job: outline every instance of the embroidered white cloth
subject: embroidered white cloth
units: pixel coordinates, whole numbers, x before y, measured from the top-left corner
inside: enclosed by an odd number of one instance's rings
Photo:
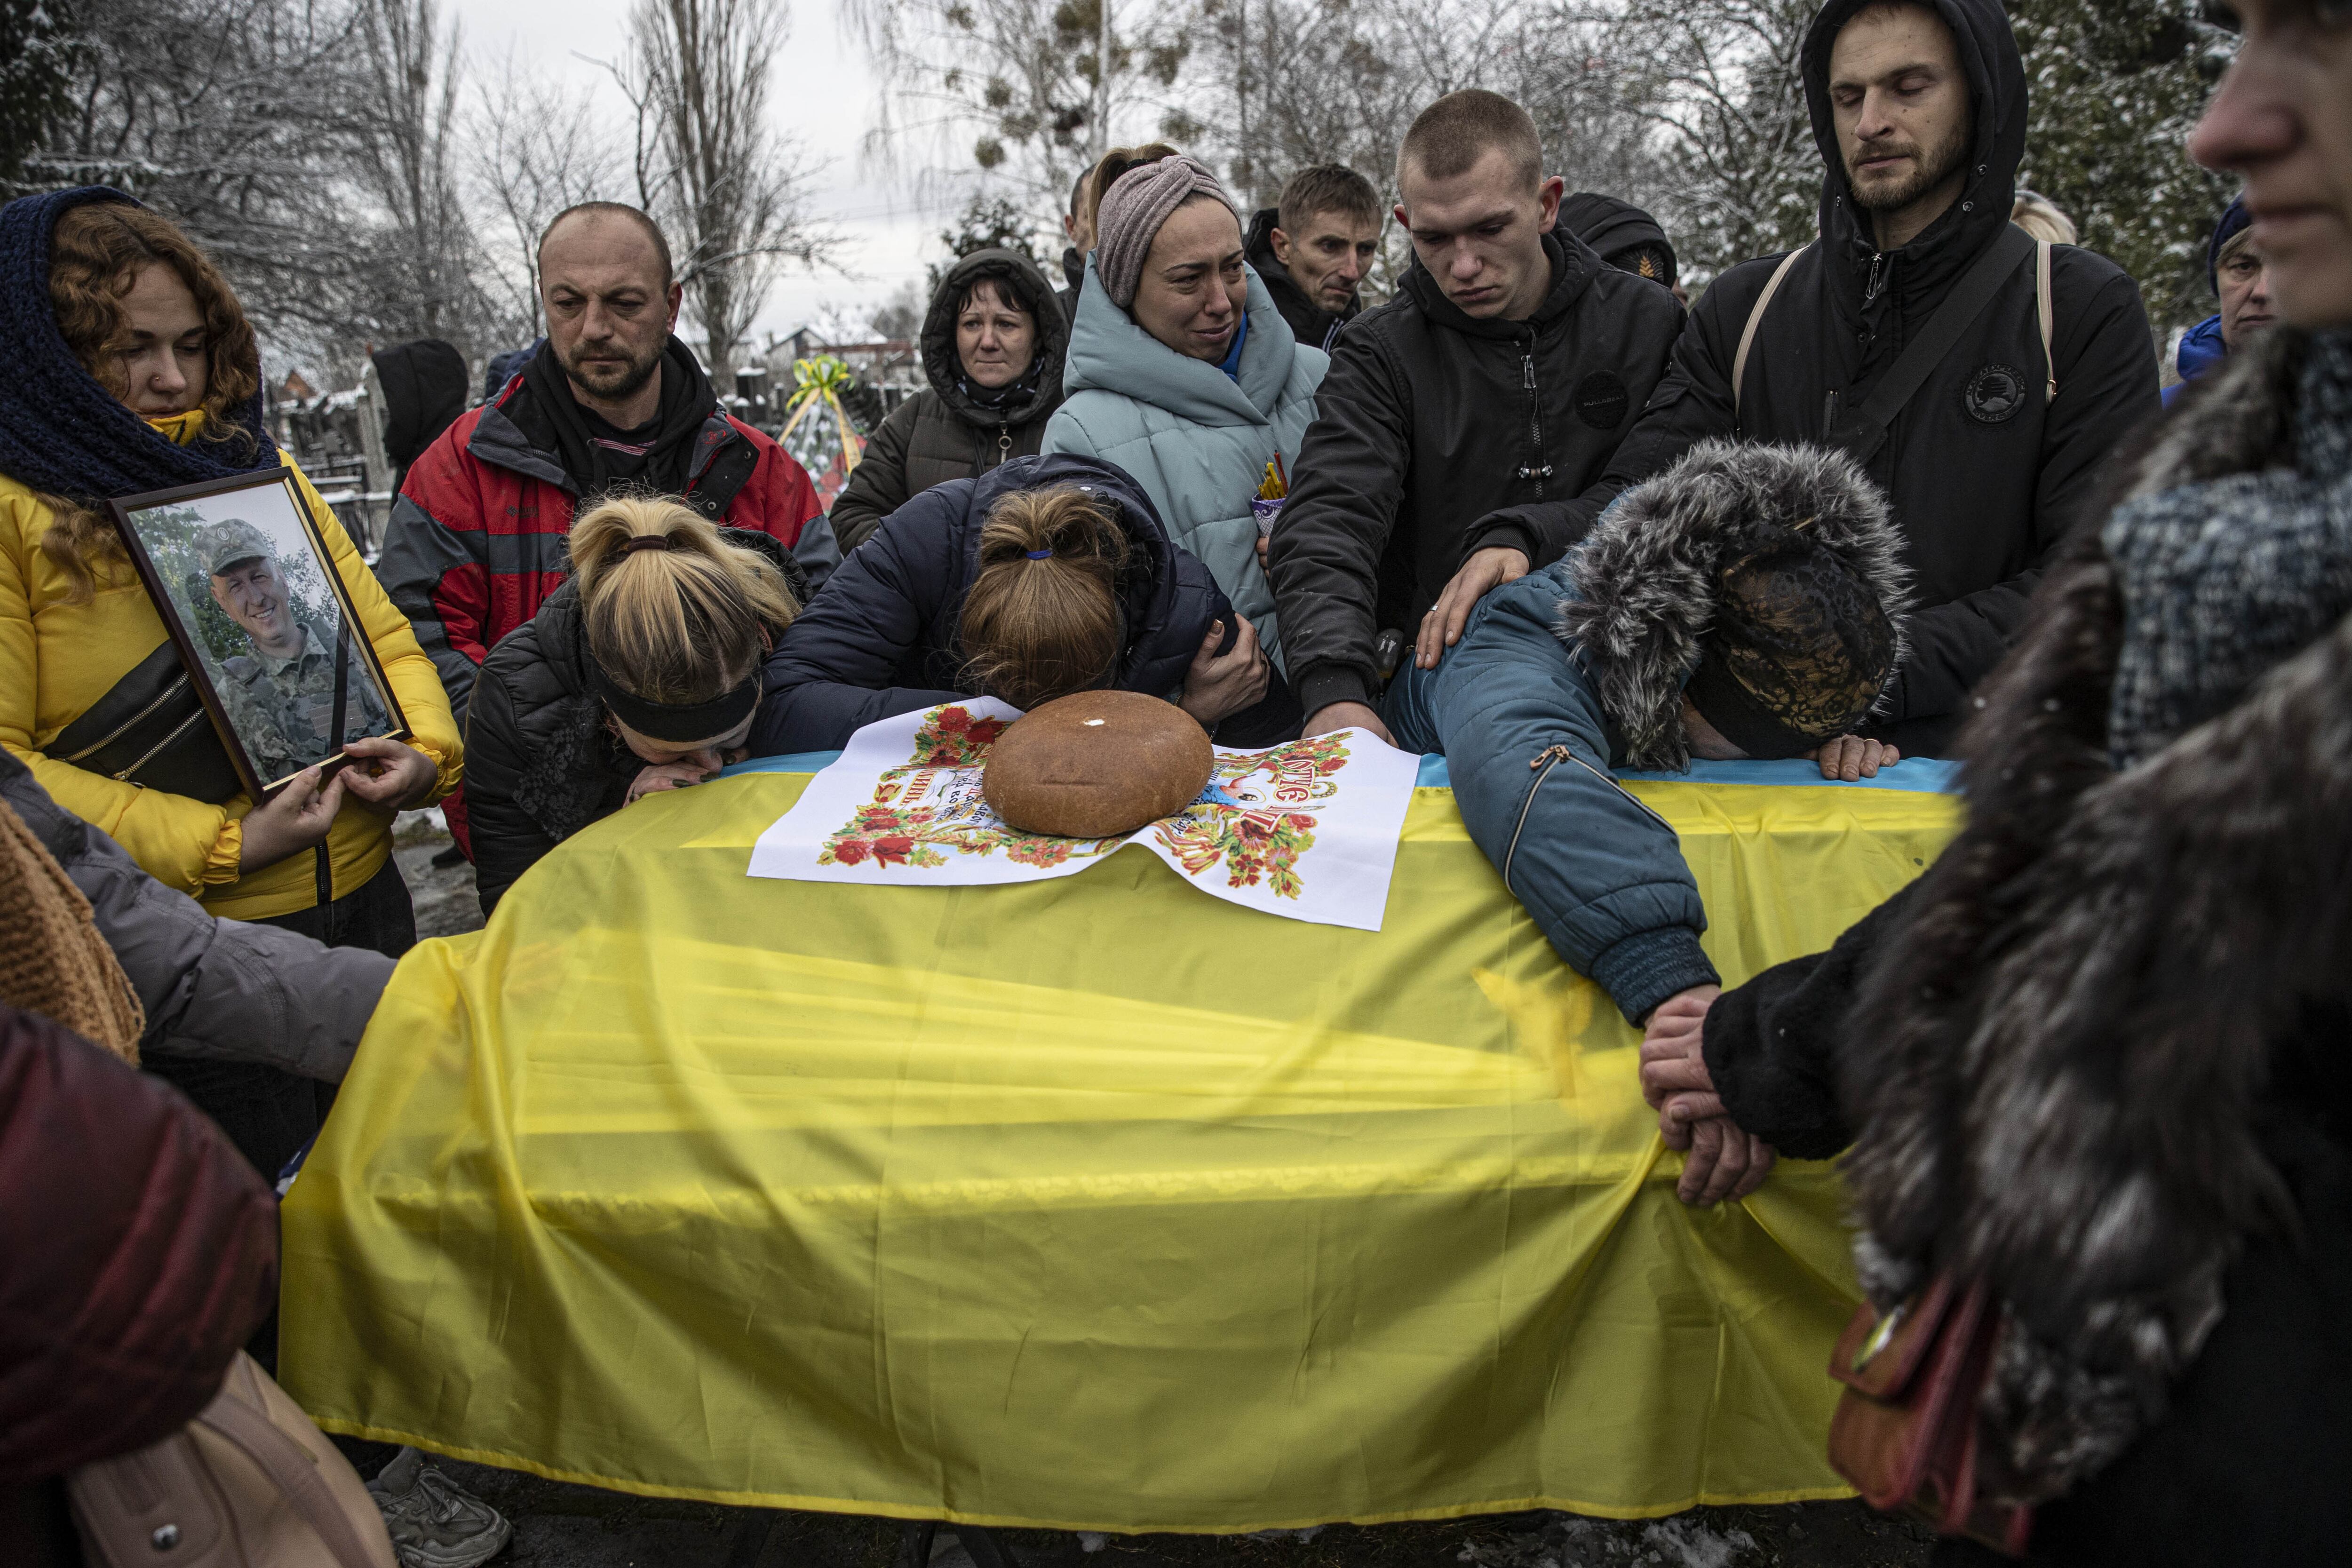
[[[990,745],[1021,711],[984,697],[885,720],[858,730],[837,760],[816,774],[795,805],[759,837],[748,866],[751,877],[880,885],[961,886],[1024,882],[1075,874],[1131,843],[1148,850],[1204,892],[1231,902],[1301,921],[1377,931],[1381,927],[1402,827],[1418,773],[1419,759],[1352,729],[1259,750],[1217,749],[1210,783],[1192,806],[1122,837],[1089,841],[1023,833],[1009,827],[982,798],[982,774]]]

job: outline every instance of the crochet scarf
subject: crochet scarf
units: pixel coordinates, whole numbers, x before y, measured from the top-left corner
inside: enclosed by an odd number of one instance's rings
[[[75,206],[100,201],[140,205],[119,190],[92,186],[20,198],[0,208],[0,471],[34,489],[90,502],[277,468],[282,460],[267,433],[260,391],[234,420],[254,440],[196,440],[183,447],[157,431],[88,374],[66,342],[57,325],[48,292],[51,237],[59,216]]]
[[[2352,609],[2352,331],[2274,338],[2257,365],[2273,362],[2283,399],[2294,411],[2282,445],[2293,455],[2285,464],[2211,475],[2127,500],[2112,512],[2102,533],[2122,592],[2125,622],[2111,711],[2109,747],[2116,767],[2133,766],[2235,702],[2253,679],[2313,642]],[[2240,408],[2225,394],[2168,437],[2178,447],[2196,426]]]
[[[26,823],[5,802],[0,802],[0,1004],[47,1016],[84,1038],[134,1064],[145,1021],[142,1006],[118,961],[95,925],[90,905]]]

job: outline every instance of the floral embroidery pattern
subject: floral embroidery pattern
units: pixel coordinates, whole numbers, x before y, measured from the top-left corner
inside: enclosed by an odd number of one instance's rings
[[[914,754],[908,768],[890,771],[901,774],[918,768],[971,766],[984,764],[988,749],[1012,721],[996,718],[976,718],[961,705],[949,705],[935,710],[919,728],[914,740]]]
[[[1342,735],[1310,737],[1256,754],[1220,752],[1204,795],[1177,816],[1151,828],[1188,876],[1203,877],[1222,861],[1230,888],[1264,886],[1276,896],[1297,900],[1305,889],[1297,864],[1315,842],[1316,816],[1300,808],[1333,796],[1339,787],[1334,776],[1345,767],[1349,754]]]
[[[1020,833],[1002,825],[982,797],[980,772],[990,748],[1011,721],[974,716],[961,705],[948,705],[929,715],[915,734],[910,762],[881,773],[872,802],[860,805],[850,822],[831,834],[818,849],[819,865],[935,868],[947,864],[944,849],[986,857],[1001,847],[1012,863],[1042,868],[1062,866],[1075,856],[1105,854],[1124,840],[1080,840]]]

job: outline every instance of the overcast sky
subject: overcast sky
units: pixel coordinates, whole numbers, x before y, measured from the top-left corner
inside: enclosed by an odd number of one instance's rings
[[[854,39],[844,36],[832,0],[793,0],[790,39],[772,75],[772,110],[777,127],[796,136],[812,159],[828,163],[816,181],[815,210],[849,237],[842,258],[856,277],[790,268],[780,277],[752,335],[755,342],[801,325],[827,303],[858,307],[880,303],[941,255],[936,236],[953,216],[953,199],[919,200],[910,179],[891,176],[861,162],[858,144],[872,123],[874,79]],[[628,0],[451,0],[451,11],[462,27],[473,70],[487,70],[509,47],[612,111],[615,138],[626,141],[625,108],[602,70],[576,57],[617,59],[625,51]]]

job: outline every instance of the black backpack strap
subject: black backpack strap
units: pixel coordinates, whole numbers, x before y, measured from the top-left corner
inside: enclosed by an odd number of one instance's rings
[[[2035,242],[2013,223],[1969,267],[1919,333],[1902,352],[1863,405],[1837,422],[1827,433],[1827,441],[1844,449],[1859,462],[1867,464],[1884,445],[1894,419],[1985,309],[2009,276],[2036,254]]]

